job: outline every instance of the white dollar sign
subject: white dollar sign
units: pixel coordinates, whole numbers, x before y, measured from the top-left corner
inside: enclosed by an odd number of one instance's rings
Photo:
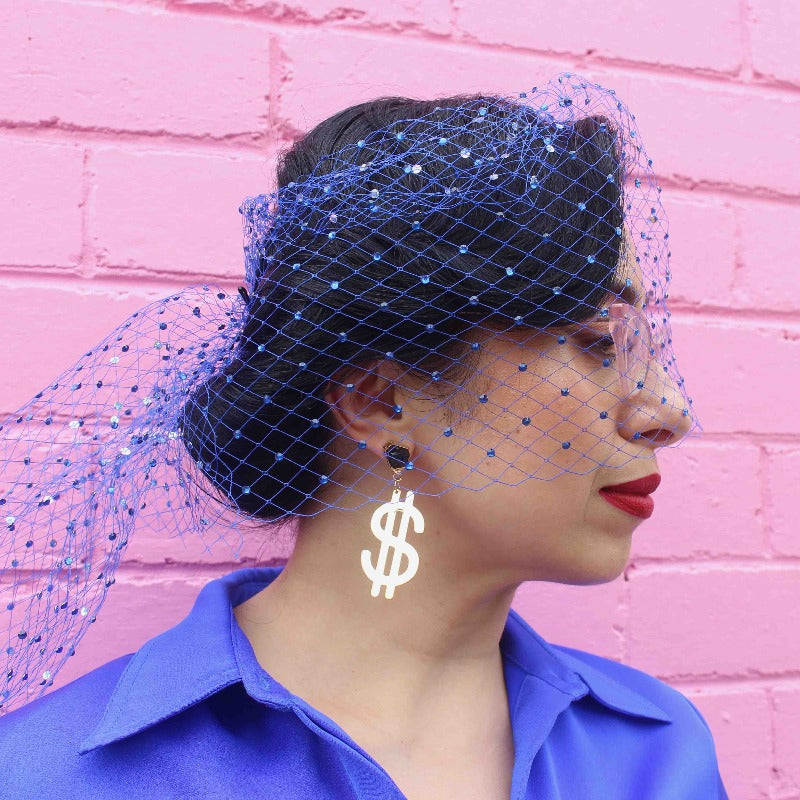
[[[420,533],[424,531],[424,519],[420,510],[413,505],[414,493],[408,490],[404,501],[400,501],[400,489],[394,489],[391,501],[384,503],[375,510],[371,519],[371,531],[381,544],[377,560],[377,564],[374,568],[371,561],[372,552],[368,549],[361,550],[361,563],[363,571],[372,581],[371,595],[375,597],[379,596],[382,585],[386,587],[385,598],[392,599],[396,586],[406,583],[416,574],[419,563],[418,551],[406,540],[409,519],[413,520],[415,532]],[[396,515],[398,509],[402,511],[398,534],[394,534]],[[392,548],[392,559],[389,573],[386,575],[386,563],[390,548]],[[400,565],[403,554],[409,562],[404,572],[400,573]]]

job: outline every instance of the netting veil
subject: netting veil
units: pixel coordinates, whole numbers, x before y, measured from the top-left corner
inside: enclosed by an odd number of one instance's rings
[[[653,443],[675,445],[700,429],[673,352],[668,309],[669,239],[661,192],[632,115],[613,92],[567,72],[538,87],[509,96],[469,95],[408,105],[409,112],[322,157],[305,177],[243,202],[245,278],[238,293],[207,285],[188,287],[139,309],[0,424],[1,598],[6,668],[0,689],[0,714],[44,692],[98,614],[134,529],[144,525],[165,537],[199,536],[208,547],[222,541],[238,555],[243,529],[267,528],[300,516],[386,500],[393,477],[385,459],[340,430],[325,398],[327,391],[357,392],[359,376],[384,368],[419,401],[391,413],[413,413],[420,432],[406,473],[418,498],[454,490],[479,491],[496,480],[510,485],[626,466],[633,458],[652,458]]]

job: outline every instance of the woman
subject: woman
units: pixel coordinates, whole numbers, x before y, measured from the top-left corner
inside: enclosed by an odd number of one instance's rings
[[[589,585],[613,580],[624,570],[634,529],[651,513],[659,446],[678,444],[698,426],[672,352],[666,300],[669,277],[666,227],[653,174],[631,116],[613,93],[568,74],[515,97],[465,95],[428,101],[386,98],[348,108],[319,124],[279,159],[277,193],[244,204],[247,286],[233,305],[224,292],[187,290],[137,314],[38,399],[66,405],[85,382],[113,414],[83,438],[80,468],[52,443],[35,500],[67,534],[44,582],[72,593],[53,622],[31,601],[24,627],[10,622],[7,707],[31,675],[75,644],[107,588],[136,518],[199,534],[298,523],[295,547],[285,567],[242,568],[205,586],[186,620],[128,654],[0,718],[0,751],[8,775],[6,796],[373,798],[726,798],[709,729],[687,697],[650,675],[589,653],[547,643],[510,607],[516,588],[527,579]],[[22,513],[9,514],[16,571],[38,554]],[[7,426],[9,442],[20,424],[41,442],[47,421],[23,408]],[[102,543],[107,551],[101,570],[76,576],[75,557]],[[87,491],[63,510],[62,485]],[[98,403],[69,414],[84,429]],[[16,498],[35,483],[15,474]]]

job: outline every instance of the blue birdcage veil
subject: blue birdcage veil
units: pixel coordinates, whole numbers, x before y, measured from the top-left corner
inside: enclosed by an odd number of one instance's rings
[[[612,91],[567,73],[515,96],[467,95],[430,101],[394,102],[392,120],[326,153],[303,175],[242,203],[245,278],[238,294],[207,285],[189,287],[142,307],[1,424],[0,520],[3,533],[2,605],[6,634],[6,678],[0,689],[0,714],[44,691],[94,621],[135,528],[147,526],[166,537],[198,536],[209,548],[221,542],[238,554],[247,528],[278,530],[287,521],[335,507],[354,509],[384,499],[393,475],[383,460],[338,429],[326,398],[328,390],[358,391],[357,376],[391,363],[394,377],[429,401],[418,421],[426,432],[406,468],[418,495],[484,488],[495,480],[511,485],[628,464],[633,458],[652,456],[652,440],[618,439],[617,428],[635,417],[637,429],[675,445],[700,429],[673,352],[669,310],[669,236],[660,190],[631,113]],[[528,358],[511,362],[492,344],[501,341],[521,343]],[[523,473],[514,463],[522,448],[539,454],[535,468]],[[353,466],[377,480],[352,482]]]

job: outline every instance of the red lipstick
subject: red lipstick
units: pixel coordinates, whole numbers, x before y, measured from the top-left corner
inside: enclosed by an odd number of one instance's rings
[[[655,473],[636,480],[607,486],[598,490],[601,496],[614,506],[635,516],[645,519],[652,515],[654,508],[654,500],[648,495],[657,489],[661,480],[660,474]]]

